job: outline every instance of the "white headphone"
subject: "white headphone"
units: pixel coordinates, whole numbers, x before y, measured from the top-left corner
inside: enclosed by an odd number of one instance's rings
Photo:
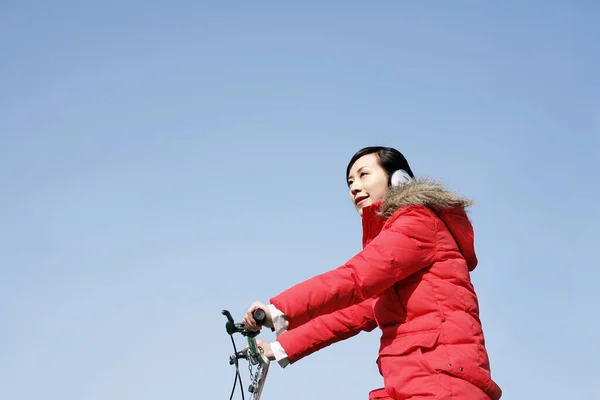
[[[402,186],[412,181],[413,179],[405,170],[399,169],[394,172],[391,177],[390,182],[391,186],[393,187],[397,187]]]

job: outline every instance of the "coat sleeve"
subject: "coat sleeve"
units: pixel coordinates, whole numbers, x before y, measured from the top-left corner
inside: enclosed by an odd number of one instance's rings
[[[372,300],[369,299],[355,305],[316,318],[294,329],[286,331],[279,335],[277,340],[284,350],[287,355],[289,363],[292,364],[316,351],[333,344],[339,341],[347,339],[356,335],[362,331],[371,332],[377,325],[373,313],[373,307]]]
[[[432,264],[436,251],[436,219],[422,207],[412,207],[392,215],[378,236],[345,264],[331,271],[315,276],[284,291],[269,300],[272,304],[284,313],[290,330],[304,324],[312,319],[353,305],[377,296],[397,282]]]

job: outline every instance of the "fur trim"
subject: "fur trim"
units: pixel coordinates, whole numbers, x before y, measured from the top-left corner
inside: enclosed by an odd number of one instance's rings
[[[412,205],[424,205],[436,209],[449,208],[459,206],[465,209],[472,205],[473,201],[462,197],[456,193],[444,188],[441,183],[425,178],[418,178],[402,186],[390,188],[384,199],[379,214],[387,218],[390,217],[395,211],[402,207]]]

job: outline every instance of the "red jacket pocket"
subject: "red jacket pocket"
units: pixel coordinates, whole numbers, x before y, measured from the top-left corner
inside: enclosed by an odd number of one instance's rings
[[[379,355],[381,356],[390,355],[402,355],[410,353],[418,348],[425,349],[432,349],[437,343],[439,338],[440,332],[439,330],[430,330],[428,331],[414,332],[403,334],[393,338],[387,339],[382,339]]]

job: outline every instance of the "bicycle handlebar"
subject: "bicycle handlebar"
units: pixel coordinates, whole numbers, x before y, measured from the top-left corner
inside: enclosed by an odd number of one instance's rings
[[[255,320],[259,325],[263,326],[266,321],[266,314],[262,309],[258,309],[253,312],[253,316]]]
[[[248,330],[243,323],[236,323],[228,310],[223,310],[221,313],[227,317],[226,330],[229,335],[233,335],[235,333],[239,333],[247,337],[253,337],[257,336],[261,332]],[[263,326],[266,321],[266,313],[262,309],[258,309],[253,312],[253,316],[258,325]]]
[[[239,370],[238,359],[245,359],[249,361],[251,365],[258,365],[256,373],[253,376],[251,368],[251,378],[252,382],[247,390],[251,393],[251,400],[259,400],[261,395],[270,364],[270,360],[262,353],[262,349],[258,348],[255,337],[261,332],[248,330],[243,323],[236,323],[228,310],[223,310],[221,313],[227,317],[226,330],[231,338],[235,353],[231,355],[229,363],[236,366],[236,375],[233,388],[230,399],[232,398],[234,393],[237,379],[239,378],[240,385],[242,384]],[[248,342],[248,347],[238,352],[233,337],[236,332],[246,337]],[[262,309],[258,309],[253,312],[253,319],[262,327],[266,321],[266,314]],[[244,400],[244,393],[242,388],[240,388],[242,392],[242,399]]]

